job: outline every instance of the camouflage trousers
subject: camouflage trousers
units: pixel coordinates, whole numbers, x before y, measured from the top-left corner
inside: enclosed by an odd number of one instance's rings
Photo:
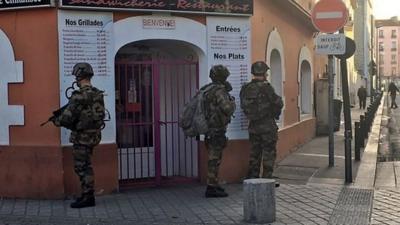
[[[267,133],[259,134],[250,133],[250,140],[252,147],[251,147],[249,167],[248,178],[260,178],[260,167],[262,161],[262,170],[263,172],[261,178],[272,178],[273,169],[276,157],[276,145],[277,139],[276,134]]]
[[[94,174],[91,163],[91,158],[93,151],[93,147],[86,146],[84,145],[74,144],[73,147],[73,151],[74,169],[80,180],[81,187],[82,191],[82,194],[86,194],[94,191]]]
[[[221,162],[223,149],[224,149],[227,143],[227,138],[225,135],[225,131],[216,131],[218,132],[213,132],[213,134],[205,137],[205,142],[208,152],[208,165],[207,184],[213,186],[218,186],[218,177],[219,167]]]

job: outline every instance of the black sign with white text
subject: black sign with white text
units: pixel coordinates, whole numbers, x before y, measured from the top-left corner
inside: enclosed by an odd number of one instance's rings
[[[94,8],[111,9],[130,10],[153,11],[167,11],[191,13],[214,14],[243,15],[247,15],[249,16],[253,14],[253,0],[232,0],[228,1],[224,0],[61,0],[60,3],[62,7],[75,8]]]
[[[52,0],[0,0],[0,10],[9,10],[23,8],[43,7],[49,7],[53,5],[52,2]]]

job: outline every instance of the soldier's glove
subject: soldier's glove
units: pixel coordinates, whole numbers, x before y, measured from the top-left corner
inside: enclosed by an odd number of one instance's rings
[[[53,122],[54,124],[56,120],[56,117],[55,116],[51,116],[49,119],[49,121]]]

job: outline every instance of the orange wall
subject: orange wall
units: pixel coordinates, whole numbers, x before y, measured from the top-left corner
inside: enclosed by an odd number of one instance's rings
[[[219,174],[219,181],[223,183],[225,182],[229,183],[241,181],[247,174],[251,146],[249,141],[245,140],[232,140],[234,141],[229,141],[227,147],[224,149]],[[276,162],[280,161],[299,146],[311,140],[314,136],[316,123],[315,119],[310,119],[300,123],[298,123],[285,129],[279,131],[279,139],[277,145],[277,157]],[[207,151],[203,142],[200,145],[200,179],[202,183],[206,183],[207,171]]]
[[[5,197],[40,198],[62,198],[67,194],[77,193],[77,179],[73,171],[71,151],[63,149],[60,145],[60,129],[50,124],[44,127],[39,127],[40,123],[46,121],[53,111],[59,107],[59,72],[57,9],[42,9],[20,10],[16,12],[0,12],[0,28],[8,37],[12,45],[16,60],[23,61],[23,70],[24,82],[20,84],[9,84],[9,104],[24,105],[25,126],[10,126],[10,146],[0,146],[0,196]],[[102,145],[95,148],[95,154],[93,158],[97,187],[99,192],[110,193],[118,188],[117,151],[116,145]]]
[[[274,0],[264,0],[262,1],[254,1],[254,15],[251,19],[252,25],[252,61],[261,60],[266,59],[266,51],[268,38],[271,31],[276,27],[282,39],[284,51],[285,70],[286,70],[284,87],[285,103],[285,109],[284,113],[285,117],[285,126],[288,126],[299,121],[298,96],[299,91],[298,80],[298,65],[300,50],[305,45],[307,46],[311,53],[313,53],[313,34],[314,30],[311,29],[309,24],[304,23],[300,16],[289,13],[282,13],[281,3],[278,3]],[[314,60],[314,79],[316,79],[316,74],[321,73],[319,60]]]
[[[25,126],[10,126],[10,144],[22,146],[26,145],[35,146],[45,145],[50,146],[58,145],[60,139],[58,129],[53,126],[40,127],[39,124],[47,119],[53,110],[59,107],[59,85],[58,58],[57,51],[58,47],[57,30],[57,11],[52,9],[38,9],[34,10],[26,10],[15,12],[2,12],[0,15],[0,27],[6,34],[9,38],[13,46],[16,59],[23,61],[24,77],[24,84],[9,84],[9,104],[25,105]],[[40,17],[36,16],[40,13]]]

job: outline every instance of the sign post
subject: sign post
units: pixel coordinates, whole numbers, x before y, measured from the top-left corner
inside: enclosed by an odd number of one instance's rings
[[[349,38],[346,38],[346,53],[339,55],[335,56],[340,59],[340,63],[342,82],[343,104],[343,109],[345,125],[345,134],[344,132],[345,138],[345,183],[352,183],[352,164],[351,149],[352,133],[351,116],[350,103],[349,94],[348,79],[347,62],[347,58],[351,57],[354,53],[355,49],[355,45],[354,41]],[[340,31],[341,34],[345,33],[343,27]]]
[[[320,0],[314,7],[311,14],[313,24],[320,32],[327,33],[335,33],[345,25],[348,19],[348,12],[346,6],[342,0]],[[334,75],[334,63],[333,52],[328,52],[328,67],[329,89],[329,166],[332,167],[334,166],[334,119],[333,110],[334,106],[333,103]]]

